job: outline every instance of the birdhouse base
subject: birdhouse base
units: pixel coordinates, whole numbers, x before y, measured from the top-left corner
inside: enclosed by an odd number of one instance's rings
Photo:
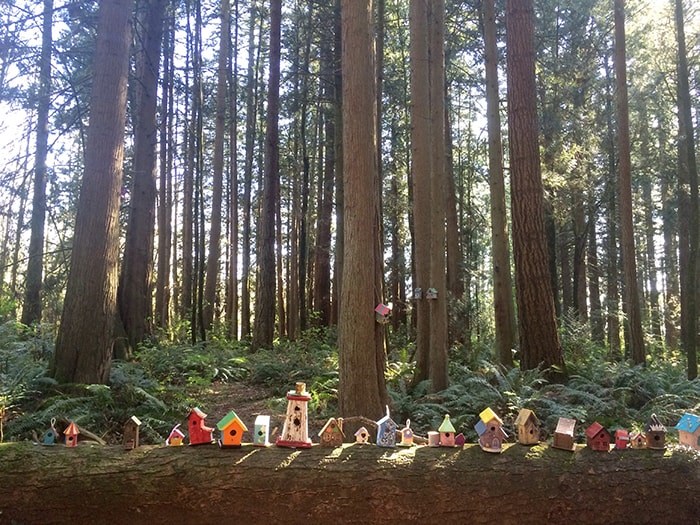
[[[502,453],[503,449],[501,448],[497,448],[499,449],[489,447],[481,446],[480,447],[481,449],[486,452],[491,453],[498,454]]]
[[[217,441],[219,448],[226,449],[232,449],[241,448],[243,444],[225,444],[220,440]]]
[[[206,441],[193,443],[189,443],[189,446],[195,446],[210,445],[216,443],[216,441],[212,440],[210,441]]]
[[[294,448],[312,448],[312,441],[297,441],[278,439],[275,444],[279,447]]]

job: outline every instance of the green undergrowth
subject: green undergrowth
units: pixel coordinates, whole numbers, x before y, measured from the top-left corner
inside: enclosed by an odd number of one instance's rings
[[[123,423],[131,414],[141,418],[143,442],[161,443],[173,426],[217,383],[240,383],[257,386],[269,393],[272,405],[282,407],[284,394],[298,381],[305,381],[312,396],[310,411],[317,420],[337,413],[338,363],[335,331],[312,329],[297,341],[277,340],[273,349],[252,352],[248,344],[215,337],[205,343],[155,342],[140,347],[130,362],[113,362],[110,385],[59,385],[46,374],[53,349],[51,336],[10,323],[0,325],[0,414],[4,412],[3,439],[14,441],[32,439],[42,434],[54,418],[59,426],[72,419],[109,443],[119,442]],[[456,429],[473,442],[477,438],[473,428],[482,409],[489,406],[503,418],[507,432],[513,433],[513,422],[520,408],[532,408],[544,424],[544,431],[551,434],[559,417],[576,418],[579,439],[590,422],[598,421],[609,428],[641,429],[651,414],[655,412],[668,427],[672,426],[684,411],[700,412],[700,381],[687,381],[680,356],[657,354],[647,367],[634,366],[623,360],[610,360],[605,348],[599,348],[575,334],[563,335],[569,380],[563,384],[548,383],[544,372],[504,368],[493,363],[491,346],[481,341],[450,349],[450,386],[446,390],[432,393],[428,382],[413,384],[413,347],[404,333],[392,334],[386,377],[392,405],[392,416],[400,425],[410,418],[412,428],[420,434],[437,427],[448,412]]]

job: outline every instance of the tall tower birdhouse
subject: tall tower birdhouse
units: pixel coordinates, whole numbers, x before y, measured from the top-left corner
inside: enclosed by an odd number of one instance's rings
[[[297,382],[295,390],[289,391],[286,396],[288,401],[285,421],[282,434],[276,441],[276,446],[295,448],[309,448],[313,445],[308,434],[308,403],[312,397],[306,391],[306,385],[302,382]]]
[[[139,433],[141,422],[136,416],[131,416],[124,425],[123,436],[123,447],[127,450],[132,450],[139,446]]]
[[[65,447],[76,447],[78,443],[78,435],[80,431],[78,427],[75,423],[71,421],[68,427],[64,430],[65,442]]]

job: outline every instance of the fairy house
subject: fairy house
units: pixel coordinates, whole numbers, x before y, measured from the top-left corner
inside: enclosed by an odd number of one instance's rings
[[[265,447],[270,445],[269,439],[270,419],[270,415],[257,415],[254,423],[253,444],[255,446],[260,446]]]
[[[630,447],[634,449],[646,448],[646,436],[641,432],[637,432],[632,434],[630,438]]]
[[[414,435],[413,431],[410,427],[410,419],[407,419],[405,427],[400,431],[401,439],[399,446],[408,447],[413,446]]]
[[[531,445],[539,443],[540,429],[540,423],[534,412],[531,410],[522,408],[519,412],[515,421],[515,425],[517,429],[519,443],[525,445]]]
[[[304,382],[297,382],[294,390],[287,391],[287,405],[286,416],[283,428],[282,434],[276,441],[276,445],[281,447],[300,448],[309,448],[313,445],[308,432],[308,403],[311,399],[310,395],[306,390],[306,386]]]
[[[322,446],[335,447],[341,446],[345,438],[345,435],[343,431],[343,419],[331,417],[322,428],[319,433],[320,443]]]
[[[455,434],[456,430],[451,422],[449,414],[446,414],[441,424],[438,429],[440,436],[440,446],[447,447],[451,447],[455,446]]]
[[[205,421],[207,414],[195,407],[190,412],[187,417],[188,421],[189,440],[189,444],[193,446],[212,443],[214,441],[213,434],[214,429],[205,425]]]
[[[700,450],[700,417],[694,414],[688,413],[684,413],[679,421],[674,428],[679,431],[679,443],[696,450]]]
[[[577,420],[561,417],[558,421],[554,434],[553,442],[552,446],[559,449],[573,451],[575,450],[574,428]]]
[[[221,448],[236,448],[241,447],[243,435],[248,429],[244,423],[234,411],[230,411],[227,415],[222,418],[217,424],[217,428],[220,433],[220,438],[218,442]]]
[[[483,451],[494,453],[500,453],[502,450],[503,442],[508,437],[502,427],[503,423],[501,419],[496,414],[492,409],[487,408],[480,413],[478,422],[474,427],[479,437],[479,444]]]
[[[387,405],[386,410],[386,415],[376,422],[377,426],[377,432],[376,445],[382,447],[395,447],[396,443],[396,435],[397,425],[391,418],[389,408]]]
[[[123,448],[127,450],[132,450],[139,446],[139,430],[142,423],[136,416],[131,416],[124,425],[123,434]]]
[[[177,424],[171,431],[168,437],[165,442],[166,446],[180,446],[184,444],[185,435],[180,429],[180,424]]]
[[[78,435],[80,431],[78,427],[75,423],[71,421],[67,428],[64,430],[65,442],[65,447],[76,447],[78,443]]]
[[[646,448],[662,450],[665,448],[665,442],[666,428],[655,414],[652,414],[646,426]]]
[[[600,423],[594,422],[585,430],[586,441],[587,447],[596,451],[609,451],[611,440],[611,435]]]
[[[363,444],[367,444],[369,441],[369,431],[365,428],[367,427],[362,426],[356,431],[354,435],[355,437],[356,443]]]
[[[615,440],[615,450],[623,450],[629,447],[630,441],[630,436],[629,432],[625,429],[617,429],[614,434]]]

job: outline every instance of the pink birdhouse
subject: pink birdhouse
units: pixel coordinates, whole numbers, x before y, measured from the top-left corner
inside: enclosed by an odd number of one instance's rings
[[[375,311],[376,317],[376,321],[381,324],[385,324],[389,322],[390,314],[391,316],[392,309],[390,305],[386,305],[382,303],[380,303],[376,306]]]
[[[193,408],[190,412],[188,416],[189,444],[192,445],[210,444],[214,442],[213,433],[214,429],[205,425],[205,418],[208,416],[198,408]]]
[[[78,427],[75,423],[71,421],[68,427],[64,430],[65,440],[65,447],[76,447],[78,443],[78,435],[80,431]]]
[[[180,429],[180,424],[177,424],[171,431],[168,438],[166,440],[166,446],[182,446],[184,441],[185,435]]]

